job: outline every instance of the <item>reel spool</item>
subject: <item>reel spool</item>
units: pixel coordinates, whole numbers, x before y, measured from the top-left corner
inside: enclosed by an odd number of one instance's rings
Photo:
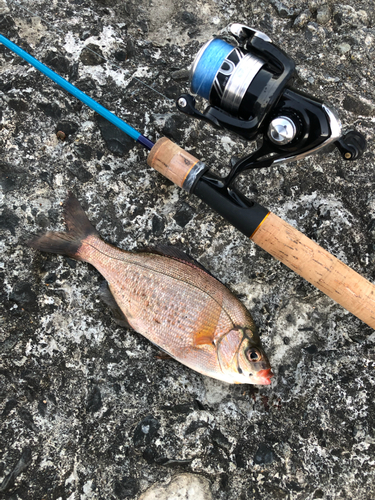
[[[277,163],[298,160],[331,144],[336,145],[345,160],[356,160],[362,155],[366,145],[364,136],[355,130],[350,130],[343,134],[340,121],[335,111],[319,100],[291,87],[295,73],[295,63],[288,55],[273,43],[267,35],[241,24],[233,24],[230,29],[233,40],[228,41],[220,38],[215,38],[207,42],[199,51],[191,68],[190,83],[191,92],[205,99],[211,104],[202,113],[195,108],[195,98],[189,94],[182,94],[177,100],[177,108],[184,113],[206,121],[217,127],[229,130],[248,140],[256,140],[261,134],[263,139],[261,147],[246,157],[232,162],[232,169],[226,180],[226,186],[240,173],[245,170],[265,167]]]

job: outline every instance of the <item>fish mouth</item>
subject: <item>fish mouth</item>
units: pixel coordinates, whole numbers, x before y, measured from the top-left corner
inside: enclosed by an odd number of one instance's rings
[[[270,385],[271,383],[271,379],[274,375],[271,370],[270,367],[269,369],[265,369],[258,371],[254,379],[253,378],[253,383],[260,385]]]

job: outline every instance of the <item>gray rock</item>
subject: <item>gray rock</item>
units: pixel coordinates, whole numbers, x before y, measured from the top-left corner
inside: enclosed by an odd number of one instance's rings
[[[358,97],[348,94],[345,98],[343,102],[343,106],[346,110],[358,115],[367,116],[375,116],[375,105],[371,102],[368,101],[363,98]]]
[[[16,478],[26,469],[27,469],[31,462],[32,458],[32,453],[30,448],[25,448],[22,452],[21,456],[14,468],[5,477],[0,485],[0,493],[4,493],[11,489],[14,484]]]
[[[0,0],[0,15],[3,15],[9,13],[10,10],[7,4],[6,0]]]
[[[332,15],[335,23],[338,27],[345,26],[368,26],[372,13],[372,9],[368,5],[368,10],[364,10],[363,8],[356,8],[354,2],[352,6],[350,3],[344,4],[340,4],[336,3],[333,7]]]
[[[295,7],[295,3],[289,0],[285,0],[284,2],[280,0],[271,0],[270,2],[271,4],[275,9],[278,15],[282,18],[290,18],[299,13]]]
[[[375,332],[249,241],[195,197],[180,190],[147,166],[147,151],[132,140],[119,137],[114,129],[103,131],[93,112],[0,45],[0,433],[0,496],[10,500],[53,498],[83,500],[180,498],[227,500],[324,499],[368,500],[375,497],[374,452]],[[369,0],[323,1],[209,0],[202,2],[100,0],[95,2],[59,2],[28,0],[26,13],[19,10],[22,2],[0,2],[0,31],[45,63],[49,53],[62,55],[61,68],[82,89],[153,141],[166,134],[216,171],[225,172],[232,156],[242,157],[256,145],[180,114],[173,103],[178,93],[188,91],[187,70],[200,47],[232,22],[248,22],[265,33],[297,62],[298,72],[294,86],[335,106],[345,130],[355,125],[367,138],[367,150],[360,160],[346,163],[335,149],[299,161],[246,173],[237,182],[240,190],[293,225],[371,281],[375,281],[374,110],[375,88],[373,2]],[[34,234],[63,229],[61,204],[72,189],[105,240],[128,250],[170,244],[190,254],[229,287],[253,313],[275,373],[271,387],[231,386],[202,376],[172,360],[161,360],[159,350],[133,331],[119,326],[101,297],[102,279],[91,266],[63,257],[38,253],[23,243]],[[88,65],[79,58],[85,45],[92,44],[115,63]],[[346,43],[351,49],[344,54],[338,48]],[[65,140],[57,140],[56,132],[64,132]],[[199,110],[207,104],[197,98]]]
[[[172,78],[177,81],[182,80],[188,80],[189,78],[189,70],[185,69],[179,69],[181,70],[174,71],[171,75]]]
[[[128,153],[134,145],[134,141],[126,134],[119,129],[114,125],[100,115],[96,115],[96,118],[102,137],[104,140],[109,151],[110,151],[117,156],[122,156]]]

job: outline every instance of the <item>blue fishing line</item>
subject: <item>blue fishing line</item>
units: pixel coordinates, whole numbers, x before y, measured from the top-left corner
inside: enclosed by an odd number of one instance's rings
[[[22,58],[75,97],[109,121],[125,133],[150,150],[154,144],[139,132],[122,120],[94,100],[81,91],[76,87],[63,78],[22,49],[2,35],[0,33],[0,42]]]
[[[221,39],[213,39],[207,46],[201,55],[198,54],[199,59],[191,79],[191,91],[196,94],[197,94],[206,99],[209,100],[210,91],[215,77],[224,60],[229,54],[233,50],[233,46]]]

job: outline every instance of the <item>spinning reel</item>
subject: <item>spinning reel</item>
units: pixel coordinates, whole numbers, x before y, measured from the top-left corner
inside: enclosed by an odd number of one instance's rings
[[[249,141],[262,134],[263,140],[262,147],[235,163],[227,178],[222,178],[210,171],[209,167],[165,137],[161,138],[154,144],[146,137],[5,37],[0,34],[0,42],[149,150],[147,163],[175,184],[198,197],[255,243],[303,277],[370,326],[375,329],[375,286],[352,270],[296,229],[256,202],[249,199],[230,182],[242,171],[252,168],[258,168],[303,157],[331,143],[337,146],[346,160],[355,159],[361,155],[366,145],[364,137],[353,129],[342,136],[340,123],[334,112],[318,100],[289,88],[294,72],[294,63],[262,33],[236,23],[232,28],[237,46],[220,39],[211,40],[200,50],[192,69],[191,90],[210,101],[210,105],[203,114],[196,110],[194,98],[186,93],[177,100],[180,110],[209,122],[216,126],[232,130]]]
[[[290,57],[273,43],[267,35],[241,24],[233,24],[230,29],[233,40],[229,41],[219,38],[215,38],[206,43],[199,51],[191,68],[190,83],[191,92],[208,100],[210,104],[202,114],[195,106],[195,98],[189,94],[182,94],[177,100],[177,107],[181,112],[206,121],[217,127],[229,130],[248,140],[254,140],[262,136],[262,145],[252,153],[240,159],[232,159],[231,171],[225,180],[226,187],[242,172],[249,169],[266,167],[278,163],[298,160],[333,143],[338,148],[344,160],[356,160],[362,155],[366,146],[366,141],[362,134],[352,129],[342,134],[341,123],[335,111],[319,100],[291,87],[295,72],[295,63]]]

